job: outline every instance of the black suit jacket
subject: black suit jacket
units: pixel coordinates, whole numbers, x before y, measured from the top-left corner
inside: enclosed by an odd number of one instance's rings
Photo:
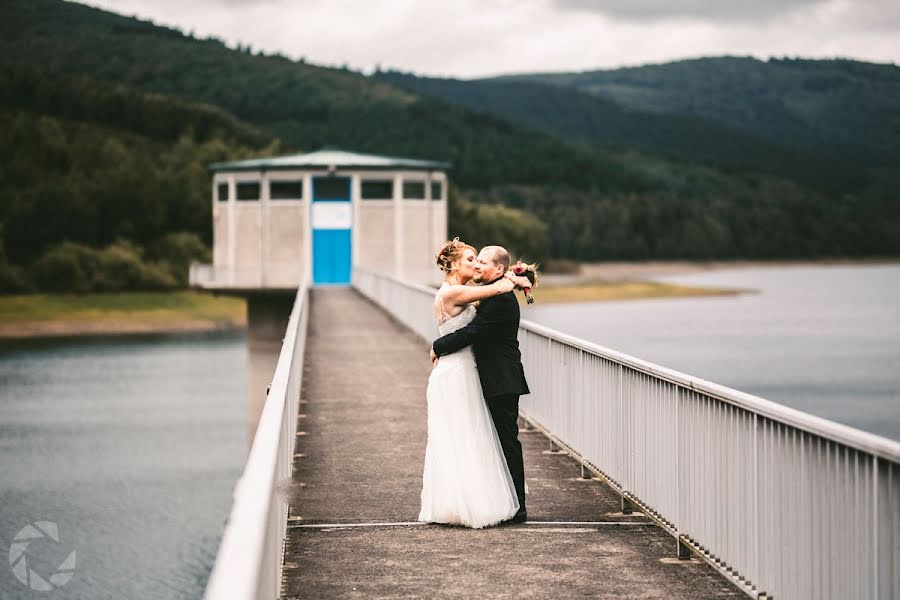
[[[530,393],[525,377],[517,338],[520,316],[519,305],[513,292],[507,292],[481,301],[475,317],[467,326],[439,338],[433,344],[434,352],[439,356],[450,354],[471,345],[473,348],[485,399],[502,395],[520,395]]]

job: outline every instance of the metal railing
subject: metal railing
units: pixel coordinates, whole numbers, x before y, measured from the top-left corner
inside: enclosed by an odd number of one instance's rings
[[[636,506],[674,536],[677,556],[699,555],[749,595],[760,598],[860,600],[900,598],[900,443],[822,419],[775,403],[649,363],[524,320],[518,335],[531,394],[520,399],[522,416],[543,431],[621,494],[625,512]],[[401,282],[389,276],[356,271],[352,285],[429,342],[436,336],[432,310],[434,290]]]
[[[204,596],[208,600],[247,600],[256,599],[273,600],[279,597],[281,584],[283,547],[287,522],[287,501],[278,487],[291,476],[309,309],[308,294],[309,285],[305,282],[298,289],[285,335],[284,342],[244,470],[234,489],[232,509],[226,525],[213,569]]]

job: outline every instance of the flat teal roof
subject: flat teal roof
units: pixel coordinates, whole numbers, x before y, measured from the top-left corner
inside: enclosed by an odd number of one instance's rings
[[[277,170],[313,168],[357,169],[364,170],[449,170],[450,163],[443,162],[363,154],[327,149],[323,149],[315,152],[274,157],[214,163],[209,166],[212,171]]]

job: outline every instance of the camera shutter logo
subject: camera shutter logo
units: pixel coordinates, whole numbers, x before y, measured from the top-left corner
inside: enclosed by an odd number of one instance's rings
[[[56,543],[60,543],[57,523],[46,521],[39,521],[28,525],[16,534],[9,551],[9,561],[13,573],[19,581],[33,590],[38,591],[51,591],[64,585],[72,579],[76,564],[76,553],[74,549],[48,578],[43,577],[28,566],[26,550],[31,543],[38,540],[51,539]]]

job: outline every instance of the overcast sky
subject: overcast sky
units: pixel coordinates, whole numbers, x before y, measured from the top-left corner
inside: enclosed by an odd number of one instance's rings
[[[242,44],[324,65],[343,65],[369,72],[377,65],[430,75],[474,77],[517,72],[580,70],[634,65],[711,55],[794,56],[817,58],[846,57],[879,62],[900,64],[900,1],[896,0],[89,0],[87,4],[191,31],[200,36],[215,35],[231,45]]]

